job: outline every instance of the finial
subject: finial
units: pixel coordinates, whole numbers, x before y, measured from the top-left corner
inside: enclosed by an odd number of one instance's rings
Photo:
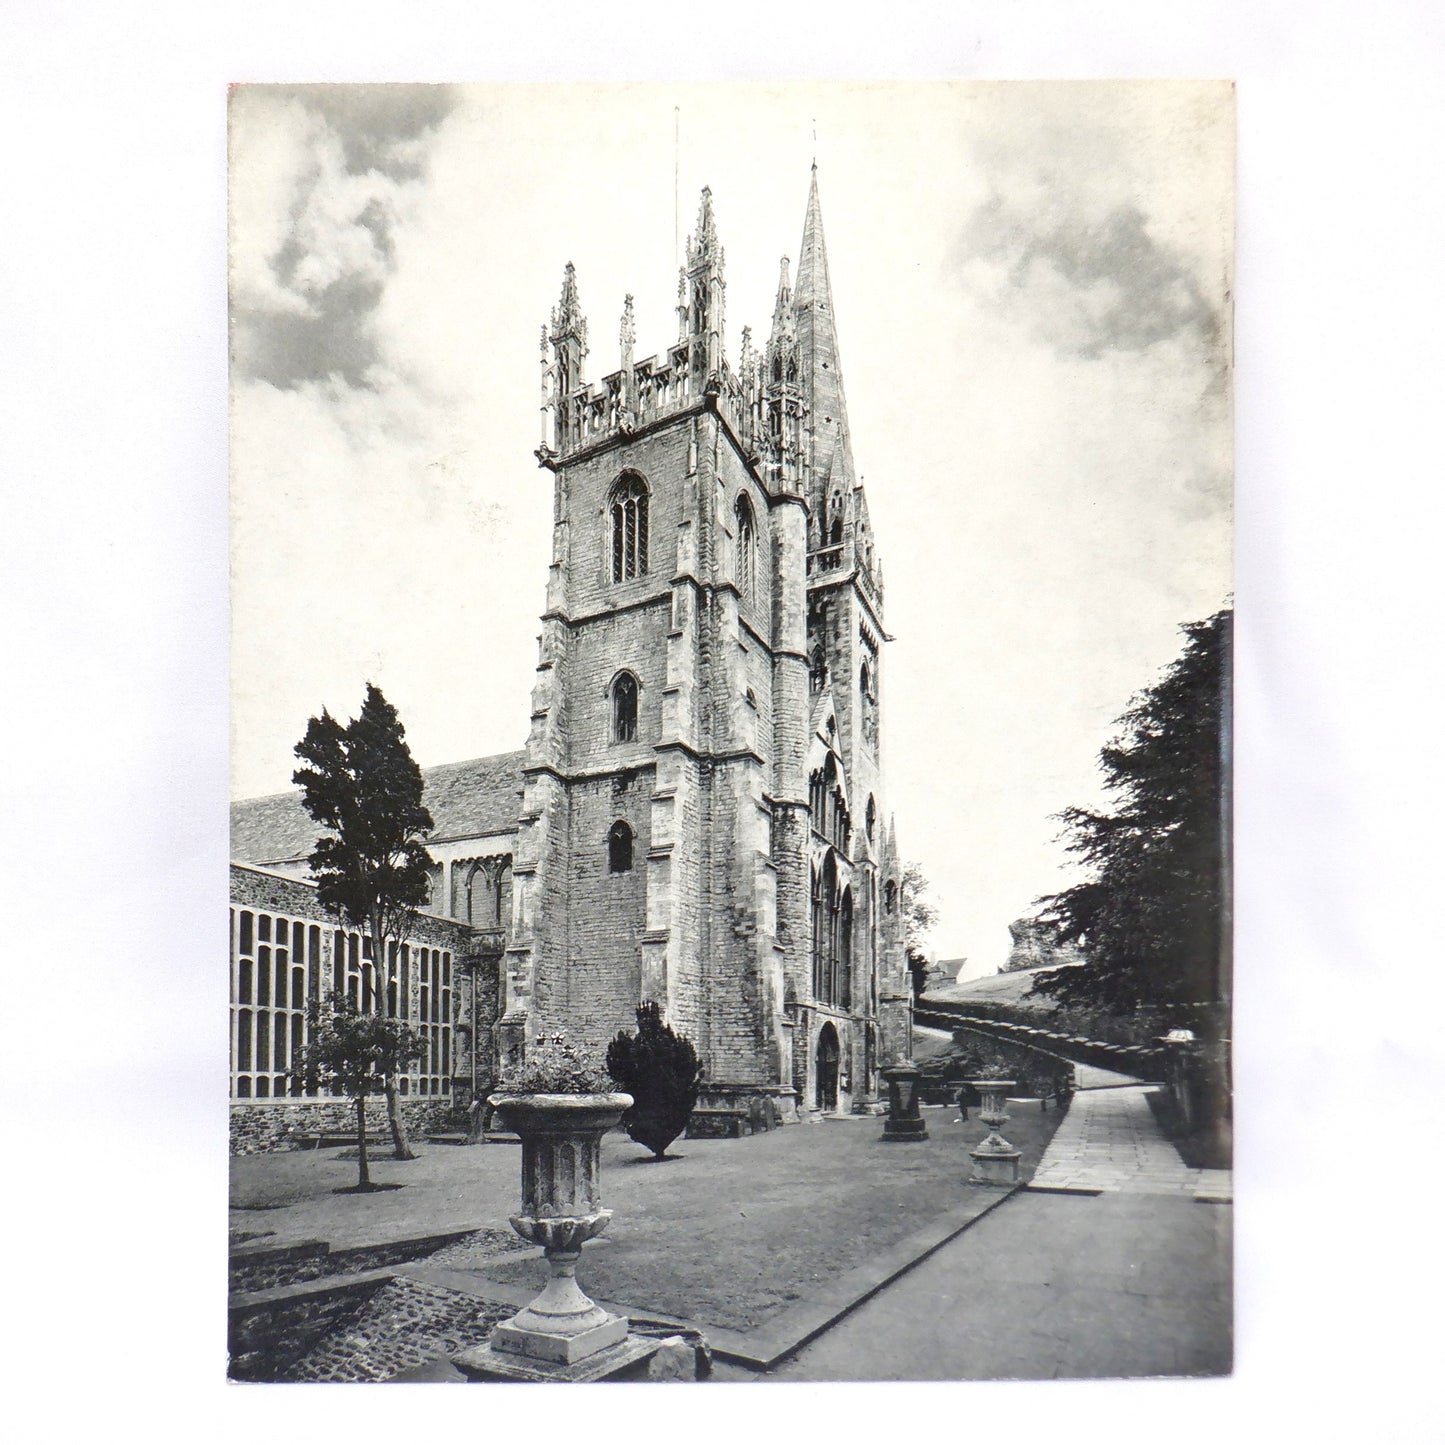
[[[713,255],[721,256],[710,187],[706,185],[702,188],[695,233],[689,238],[688,253],[688,266],[691,270]]]
[[[629,358],[635,341],[634,299],[632,293],[626,293],[620,328],[620,342],[623,353],[624,359]]]
[[[568,334],[577,336],[586,349],[586,322],[582,315],[576,281],[575,266],[570,261],[566,264],[560,300],[551,317],[552,341],[556,342]]]

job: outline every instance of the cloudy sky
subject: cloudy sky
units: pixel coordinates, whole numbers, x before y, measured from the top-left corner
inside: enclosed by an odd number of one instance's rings
[[[591,329],[590,379],[614,368],[623,294],[635,295],[639,357],[673,341],[676,246],[691,227],[701,185],[711,185],[727,260],[727,352],[736,357],[742,325],[767,328],[780,255],[797,256],[811,161],[816,155],[853,439],[887,576],[884,765],[903,848],[935,884],[935,951],[988,973],[1008,954],[1007,923],[1072,878],[1050,814],[1099,800],[1095,756],[1130,697],[1175,656],[1178,625],[1213,612],[1230,592],[1231,443],[1229,386],[1233,131],[1230,89],[1217,83],[1048,83],[777,86],[243,87],[232,94],[233,795],[285,789],[306,718],[322,705],[350,717],[369,677],[397,704],[423,765],[522,747],[549,548],[551,487],[531,455],[538,436],[537,334],[571,260]]]

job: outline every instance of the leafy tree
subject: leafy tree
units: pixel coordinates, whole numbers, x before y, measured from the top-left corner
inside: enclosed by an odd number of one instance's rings
[[[924,952],[926,938],[938,920],[938,910],[924,899],[930,891],[931,886],[918,864],[909,862],[904,865],[901,884],[903,913],[905,922],[905,943],[911,949]]]
[[[309,766],[293,773],[309,815],[328,832],[320,837],[308,860],[322,906],[356,928],[366,930],[371,949],[371,993],[381,1019],[393,1019],[398,1011],[396,961],[403,930],[428,895],[427,870],[433,861],[423,841],[434,823],[422,800],[423,786],[420,769],[411,755],[396,711],[375,685],[368,683],[361,714],[343,727],[324,709],[320,717],[312,717],[294,753]],[[382,1079],[396,1159],[414,1159],[402,1119],[394,1069],[389,1069]]]
[[[657,1159],[665,1158],[668,1145],[682,1132],[696,1103],[702,1069],[692,1044],[663,1023],[658,1003],[649,1001],[636,1009],[637,1033],[621,1031],[606,1049],[606,1069],[620,1089],[632,1095],[634,1102],[620,1120],[630,1139],[651,1150]]]
[[[1043,901],[1042,919],[1056,927],[1060,941],[1080,943],[1084,964],[1040,975],[1033,989],[1065,1005],[1101,1008],[1121,1013],[1143,1008],[1217,1003],[1225,998],[1228,944],[1226,835],[1228,686],[1233,614],[1226,608],[1206,620],[1183,626],[1187,645],[1158,683],[1141,694],[1118,721],[1119,733],[1101,752],[1100,763],[1115,808],[1107,814],[1073,807],[1060,814],[1069,848],[1088,863],[1092,877]]]
[[[352,1000],[343,996],[332,1000],[330,1010],[325,1015],[314,1001],[309,1012],[309,1039],[293,1077],[299,1078],[309,1091],[324,1086],[339,1089],[355,1103],[359,1165],[358,1192],[373,1188],[369,1175],[366,1129],[366,1098],[423,1051],[424,1043],[420,1032],[399,1021],[360,1011]]]

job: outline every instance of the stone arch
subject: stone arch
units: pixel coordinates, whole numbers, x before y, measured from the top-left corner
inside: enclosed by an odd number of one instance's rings
[[[828,1021],[820,1028],[814,1052],[815,1096],[815,1107],[822,1112],[836,1112],[838,1108],[839,1067],[841,1051],[838,1033],[832,1022]]]

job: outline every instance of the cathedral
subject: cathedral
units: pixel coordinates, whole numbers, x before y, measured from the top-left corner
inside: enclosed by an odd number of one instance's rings
[[[705,189],[678,278],[676,339],[662,352],[637,360],[631,295],[622,307],[617,368],[588,381],[588,328],[571,264],[541,339],[542,436],[535,457],[552,481],[554,530],[526,749],[424,770],[433,868],[431,898],[388,963],[402,1015],[425,1032],[429,1049],[401,1084],[420,1125],[436,1125],[518,1066],[537,1037],[559,1033],[599,1050],[650,999],[702,1058],[704,1112],[784,1123],[877,1103],[880,1067],[907,1054],[910,1025],[898,852],[883,788],[880,718],[885,674],[882,570],[853,461],[815,166],[795,272],[784,257],[766,343],[744,328],[736,364],[724,357],[725,265],[711,193]],[[319,910],[305,864],[317,833],[295,792],[232,805],[232,1148],[272,1148],[327,1127],[335,1102],[306,1096],[286,1074],[304,1037],[306,1004],[345,991],[365,1007],[374,977],[368,941]]]

